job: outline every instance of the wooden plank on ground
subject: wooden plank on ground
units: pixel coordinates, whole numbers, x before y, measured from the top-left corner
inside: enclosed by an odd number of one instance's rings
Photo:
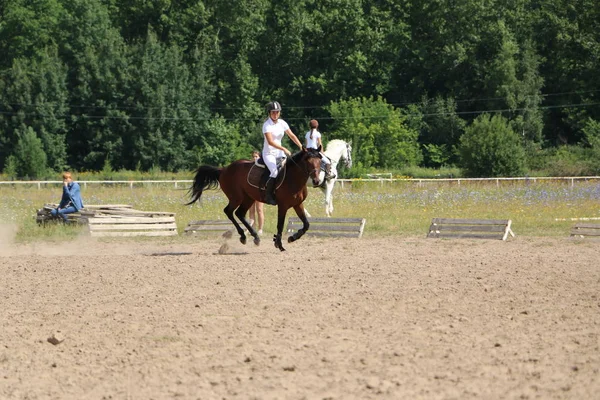
[[[198,221],[190,221],[184,230],[185,234],[191,235],[198,234],[203,233],[201,234],[222,233],[234,229],[234,227],[230,220],[198,220]]]
[[[129,209],[133,208],[132,205],[122,204],[111,204],[95,205],[91,205],[85,204],[83,209],[86,210],[110,209],[120,208],[124,208]]]
[[[152,216],[157,215],[174,216],[176,213],[169,212],[165,212],[145,211],[130,209],[122,209],[116,208],[118,209],[114,209],[98,210],[98,211],[104,214],[115,215],[134,216],[132,215],[139,216]]]
[[[94,237],[101,237],[112,236],[116,237],[139,236],[173,236],[177,235],[177,226],[175,222],[175,217],[149,217],[114,216],[110,217],[93,217],[88,219],[88,223],[90,235]]]
[[[515,236],[511,229],[512,220],[488,219],[465,219],[443,218],[433,218],[427,236],[429,238],[461,238],[484,239],[506,240],[508,235]]]
[[[113,231],[117,230],[122,231],[147,230],[176,230],[177,228],[175,223],[165,224],[161,224],[101,224],[93,227],[93,232],[104,231]]]
[[[505,225],[479,225],[475,224],[469,225],[441,225],[438,224],[435,228],[439,231],[444,231],[467,232],[483,232],[504,233],[505,229]]]
[[[169,223],[174,222],[174,217],[140,217],[118,216],[113,216],[109,217],[97,217],[89,218],[88,222],[96,225],[101,224],[154,224]]]
[[[600,238],[600,224],[588,223],[577,223],[572,227],[571,231],[570,236],[574,236],[584,238]]]
[[[367,220],[363,218],[307,218],[310,225],[305,235],[317,237],[335,237],[358,238],[362,237],[364,229]],[[291,217],[288,219],[287,232],[297,232],[304,225],[298,217]]]
[[[178,232],[166,231],[140,231],[132,232],[114,231],[102,232],[96,231],[92,233],[91,232],[91,236],[96,237],[126,237],[149,236],[176,236]]]

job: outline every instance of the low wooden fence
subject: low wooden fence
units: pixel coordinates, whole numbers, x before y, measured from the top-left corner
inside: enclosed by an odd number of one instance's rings
[[[411,182],[421,186],[433,183],[453,183],[459,185],[475,183],[492,183],[499,187],[503,184],[519,182],[528,183],[535,183],[549,181],[557,181],[567,183],[572,187],[579,182],[600,181],[600,176],[589,176],[585,177],[524,177],[490,178],[430,178],[426,179],[406,178],[387,178],[381,177],[377,178],[357,179],[338,179],[337,182],[343,187],[345,183],[350,184],[358,182],[377,182],[382,185],[393,182]],[[193,182],[192,180],[111,180],[103,181],[99,180],[81,181],[76,181],[85,188],[89,185],[110,185],[135,187],[147,185],[163,185],[172,186],[176,189],[182,189],[189,188]],[[22,185],[36,186],[39,190],[48,185],[62,185],[63,181],[0,181],[0,186]]]

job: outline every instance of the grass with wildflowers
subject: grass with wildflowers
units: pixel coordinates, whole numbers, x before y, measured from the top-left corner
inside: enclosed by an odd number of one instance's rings
[[[366,217],[365,237],[384,236],[425,236],[432,218],[437,217],[451,218],[512,219],[514,233],[521,236],[568,236],[574,218],[600,218],[600,182],[578,182],[573,185],[563,181],[519,182],[505,181],[501,184],[476,182],[427,182],[421,183],[397,181],[369,182],[357,180],[337,184],[334,190],[334,217]],[[85,183],[81,182],[84,204],[131,204],[134,209],[148,211],[166,211],[175,213],[179,232],[192,220],[227,219],[222,211],[226,204],[226,198],[220,190],[209,190],[204,193],[200,202],[187,207],[187,188],[170,184],[147,183],[140,185]],[[34,185],[0,185],[0,223],[18,227],[16,241],[57,240],[80,235],[85,228],[59,225],[37,226],[35,219],[36,210],[45,204],[58,202],[61,194],[60,184],[48,184],[39,188]],[[311,188],[305,205],[313,217],[324,217],[324,195],[320,190]],[[276,231],[276,207],[265,206],[265,238]],[[296,215],[291,209],[287,215]]]

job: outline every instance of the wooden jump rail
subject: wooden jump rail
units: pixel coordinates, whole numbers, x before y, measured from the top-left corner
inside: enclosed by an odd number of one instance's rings
[[[570,234],[571,237],[589,238],[600,239],[600,224],[588,223],[576,223],[572,228]]]
[[[88,218],[89,233],[93,237],[117,237],[140,236],[177,236],[177,227],[174,216],[153,217],[141,216],[143,217],[127,216],[100,216]]]
[[[309,236],[320,237],[336,237],[359,238],[362,236],[366,222],[366,219],[362,218],[308,218],[310,225],[309,229],[305,234]],[[290,217],[288,221],[287,230],[288,233],[298,231],[303,225],[301,221],[298,217]]]
[[[429,238],[465,238],[488,239],[496,239],[505,241],[509,235],[515,236],[511,229],[512,220],[474,219],[462,219],[440,218],[433,218],[427,236]]]
[[[223,233],[234,229],[234,227],[230,220],[203,220],[193,221],[189,222],[184,230],[185,234],[190,235],[204,234],[219,233]]]

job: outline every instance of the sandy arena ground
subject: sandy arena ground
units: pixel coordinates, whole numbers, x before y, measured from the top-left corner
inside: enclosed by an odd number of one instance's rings
[[[418,238],[309,239],[305,237],[280,254],[266,237],[260,247],[230,242],[229,254],[218,254],[222,240],[183,239],[167,243],[163,240],[111,242],[83,238],[67,245],[3,245],[0,249],[0,399],[478,399],[592,399],[600,392],[600,243],[558,238],[515,238],[508,241],[445,240]],[[51,336],[61,343],[49,343]]]

